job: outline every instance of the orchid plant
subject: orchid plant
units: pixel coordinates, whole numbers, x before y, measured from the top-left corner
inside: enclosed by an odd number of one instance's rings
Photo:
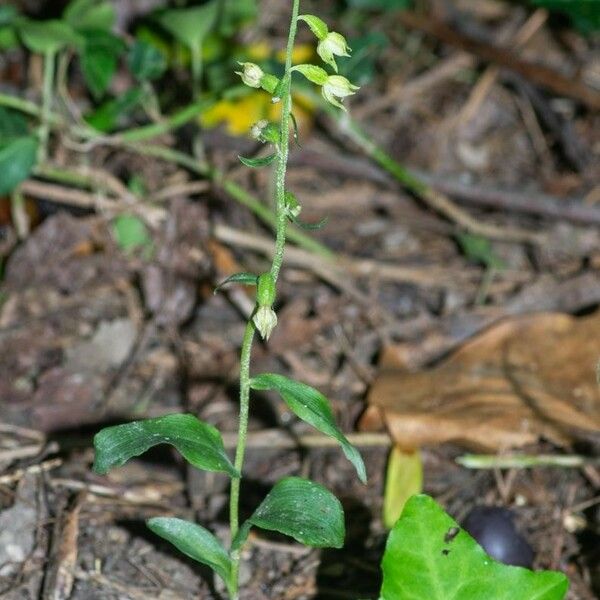
[[[366,482],[366,470],[360,454],[348,441],[336,424],[329,402],[318,390],[274,372],[251,375],[251,354],[256,332],[266,343],[277,325],[275,306],[278,279],[283,262],[288,222],[298,222],[302,204],[286,186],[286,175],[292,130],[295,120],[293,116],[292,80],[295,72],[321,88],[323,97],[334,106],[344,110],[343,101],[359,89],[347,79],[337,74],[337,57],[349,56],[350,49],[343,35],[331,31],[317,15],[299,15],[300,0],[293,0],[285,67],[282,78],[266,72],[257,64],[246,62],[241,64],[238,74],[248,87],[265,90],[282,108],[279,124],[261,121],[252,128],[252,136],[271,148],[271,153],[261,158],[239,158],[243,164],[252,168],[275,166],[275,191],[274,208],[277,218],[275,246],[271,268],[263,274],[241,273],[231,276],[218,287],[237,283],[256,287],[256,303],[254,311],[246,326],[241,348],[238,441],[233,463],[226,453],[221,435],[217,429],[189,414],[176,414],[105,428],[95,436],[95,470],[102,474],[157,445],[165,443],[174,446],[191,465],[201,469],[226,473],[231,479],[230,507],[230,538],[228,548],[209,530],[197,524],[177,518],[165,517],[151,518],[147,524],[152,531],[170,542],[184,554],[210,567],[223,581],[231,600],[239,598],[240,552],[253,526],[282,533],[312,547],[342,547],[345,531],[343,508],[338,499],[322,485],[300,477],[288,477],[278,482],[250,517],[241,524],[239,516],[240,494],[246,448],[251,391],[276,391],[291,411],[321,432],[337,440],[347,458],[354,466],[361,481]],[[292,65],[292,54],[298,27],[301,22],[306,23],[318,40],[317,51],[325,66],[332,68],[335,74],[328,73],[323,67],[311,64]]]

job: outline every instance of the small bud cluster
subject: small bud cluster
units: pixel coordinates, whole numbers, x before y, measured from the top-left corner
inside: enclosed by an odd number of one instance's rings
[[[310,69],[314,65],[299,65],[293,69],[300,71],[309,80],[322,86],[322,95],[328,102],[337,107],[346,110],[342,103],[343,99],[356,93],[359,87],[354,85],[345,77],[337,75],[338,69],[336,57],[350,57],[350,49],[344,36],[336,32],[330,32],[325,22],[313,15],[302,15],[298,18],[306,23],[318,40],[317,52],[323,62],[335,69],[336,75],[328,75],[324,70],[317,67]]]

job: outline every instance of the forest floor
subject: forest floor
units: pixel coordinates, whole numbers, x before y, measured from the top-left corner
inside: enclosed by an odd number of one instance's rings
[[[387,533],[382,521],[386,461],[392,444],[421,451],[425,490],[460,521],[478,503],[510,507],[535,552],[535,568],[563,569],[571,581],[568,600],[593,600],[600,590],[600,468],[600,391],[595,377],[600,351],[600,64],[596,44],[541,9],[530,13],[516,4],[455,2],[447,13],[371,15],[367,26],[390,40],[376,61],[376,75],[351,102],[351,116],[377,144],[429,186],[427,194],[414,194],[329,116],[318,113],[306,118],[299,148],[293,148],[288,185],[302,201],[306,222],[328,217],[325,229],[309,234],[333,252],[332,257],[291,244],[282,273],[278,326],[268,344],[257,344],[252,369],[285,373],[325,392],[344,431],[353,433],[367,464],[369,484],[362,486],[337,448],[302,443],[309,430],[268,394],[254,398],[242,510],[251,511],[273,483],[285,475],[308,475],[340,496],[347,513],[347,544],[342,551],[312,551],[281,537],[253,534],[243,556],[244,600],[378,598],[379,565]],[[0,295],[0,599],[216,599],[212,577],[144,530],[143,518],[168,514],[192,518],[227,537],[227,478],[189,469],[167,448],[152,452],[103,478],[91,472],[93,434],[104,424],[179,411],[193,412],[226,432],[226,444],[233,449],[237,409],[236,385],[241,337],[253,298],[239,287],[214,296],[214,285],[236,271],[260,272],[266,266],[273,234],[249,209],[234,201],[219,181],[200,180],[184,168],[118,148],[93,147],[85,156],[86,165],[121,185],[135,174],[149,191],[149,252],[124,252],[115,239],[113,223],[118,210],[90,194],[34,179],[25,182],[27,228],[18,232],[6,198],[0,206],[0,257],[5,264]],[[262,199],[268,196],[270,174],[241,168],[236,157],[255,151],[254,142],[216,127],[203,134],[204,153],[230,180]],[[577,467],[467,469],[455,459],[471,453],[578,456]],[[251,35],[283,42],[287,16],[286,2],[266,0]],[[1,80],[9,80],[23,57],[0,58]],[[162,138],[164,145],[185,144],[188,127]],[[71,148],[56,147],[57,161],[74,161]],[[314,3],[326,14],[330,3]]]

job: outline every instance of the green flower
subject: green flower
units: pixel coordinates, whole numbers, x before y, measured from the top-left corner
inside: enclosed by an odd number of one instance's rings
[[[329,32],[323,40],[320,41],[317,47],[317,52],[323,61],[331,66],[337,73],[338,69],[334,56],[342,56],[346,57],[350,56],[349,51],[350,49],[344,36],[335,32]]]
[[[265,74],[263,70],[256,64],[248,62],[240,63],[244,71],[236,71],[236,74],[240,75],[243,82],[246,85],[253,88],[260,88]]]
[[[322,95],[328,102],[341,109],[346,110],[344,106],[341,103],[345,97],[350,96],[355,94],[359,87],[354,85],[345,77],[338,75],[330,75],[322,86]]]

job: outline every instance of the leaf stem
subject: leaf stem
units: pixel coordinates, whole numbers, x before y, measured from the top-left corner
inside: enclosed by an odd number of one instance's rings
[[[280,137],[279,152],[276,175],[276,237],[274,257],[270,271],[276,283],[283,260],[287,229],[287,216],[285,208],[285,182],[289,152],[290,118],[292,108],[291,85],[291,76],[292,56],[296,34],[300,0],[293,0],[291,22],[287,46],[285,72],[283,77],[284,85],[281,93],[282,113],[280,124]],[[250,393],[250,366],[252,347],[255,331],[255,326],[251,318],[246,327],[241,350],[240,367],[240,407],[238,437],[235,460],[235,468],[242,474],[247,440]],[[232,543],[239,530],[239,502],[241,478],[232,480],[230,499],[230,526]],[[240,552],[236,550],[231,553],[232,571],[229,586],[233,600],[238,599]]]
[[[48,153],[48,144],[50,129],[51,114],[55,73],[55,63],[56,53],[53,51],[47,51],[44,55],[44,72],[43,81],[42,100],[41,123],[38,131],[40,143],[38,158],[38,162],[41,163],[45,161]]]

